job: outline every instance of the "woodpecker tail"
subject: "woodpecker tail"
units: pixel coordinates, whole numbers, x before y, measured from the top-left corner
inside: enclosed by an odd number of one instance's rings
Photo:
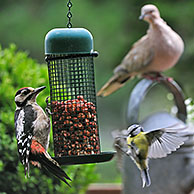
[[[65,180],[67,179],[71,181],[71,180],[67,174],[62,170],[57,162],[53,159],[50,156],[46,151],[42,145],[35,140],[32,140],[31,148],[31,152],[30,159],[32,162],[32,164],[36,164],[38,162],[45,168],[54,175],[63,181],[69,186],[71,187],[69,183]]]
[[[149,174],[148,169],[143,169],[145,170],[141,170],[141,174],[142,182],[143,183],[142,186],[143,187],[147,186],[148,188],[151,184],[151,182]]]
[[[63,181],[69,186],[71,187],[69,183],[65,180],[67,179],[71,181],[70,177],[66,174],[66,172],[61,169],[59,165],[55,160],[50,157],[48,153],[43,153],[45,154],[41,154],[40,157],[40,161],[39,161],[42,165],[44,167],[50,172],[57,177]]]

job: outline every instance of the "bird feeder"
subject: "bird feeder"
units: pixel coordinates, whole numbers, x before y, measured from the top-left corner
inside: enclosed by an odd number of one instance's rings
[[[89,163],[104,162],[112,159],[114,152],[101,152],[98,120],[96,98],[94,67],[94,57],[98,57],[98,53],[93,50],[93,38],[91,34],[88,30],[81,28],[57,28],[48,32],[45,38],[45,58],[48,68],[50,91],[50,100],[52,116],[52,121],[55,159],[61,164],[76,164]]]

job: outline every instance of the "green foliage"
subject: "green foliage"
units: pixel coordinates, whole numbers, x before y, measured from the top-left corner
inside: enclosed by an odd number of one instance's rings
[[[47,88],[38,98],[38,102],[41,106],[45,106],[45,98],[49,95],[48,88],[48,83],[47,68],[45,64],[40,65],[34,60],[28,57],[28,53],[17,51],[15,44],[11,46],[5,50],[0,47],[0,193],[6,194],[17,193],[49,194],[55,193],[62,194],[83,194],[86,190],[89,184],[97,179],[97,175],[95,173],[95,165],[89,165],[69,166],[64,168],[72,179],[73,181],[71,182],[72,188],[70,188],[47,172],[43,169],[39,169],[34,167],[30,168],[30,177],[28,180],[24,175],[24,169],[18,158],[17,151],[17,146],[14,127],[14,113],[15,109],[14,96],[16,91],[20,88],[26,86],[37,87],[45,85]]]

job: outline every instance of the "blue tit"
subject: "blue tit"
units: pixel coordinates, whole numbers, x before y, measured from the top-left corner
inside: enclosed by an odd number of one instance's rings
[[[140,125],[135,124],[131,126],[126,130],[118,131],[113,132],[112,134],[115,140],[114,143],[114,147],[115,147],[120,159],[121,159],[122,152],[131,157],[131,158],[135,163],[141,172],[142,184],[143,187],[150,186],[151,182],[148,170],[149,169],[148,164],[148,158],[160,158],[165,157],[173,151],[177,150],[187,139],[185,131],[182,130],[187,127],[181,128],[176,125],[171,126],[166,128],[154,129],[149,131],[145,131]]]

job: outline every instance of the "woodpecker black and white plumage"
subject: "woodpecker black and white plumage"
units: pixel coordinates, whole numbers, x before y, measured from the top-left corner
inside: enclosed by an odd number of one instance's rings
[[[16,134],[18,149],[19,157],[21,162],[24,166],[25,170],[25,175],[29,175],[29,166],[31,162],[34,166],[43,167],[70,186],[66,179],[71,180],[67,174],[61,169],[59,165],[55,160],[51,158],[47,151],[49,145],[50,131],[50,120],[43,110],[36,102],[36,98],[41,91],[46,88],[45,86],[35,89],[31,87],[27,87],[19,89],[16,93],[15,96],[16,109],[15,114],[15,126]]]

